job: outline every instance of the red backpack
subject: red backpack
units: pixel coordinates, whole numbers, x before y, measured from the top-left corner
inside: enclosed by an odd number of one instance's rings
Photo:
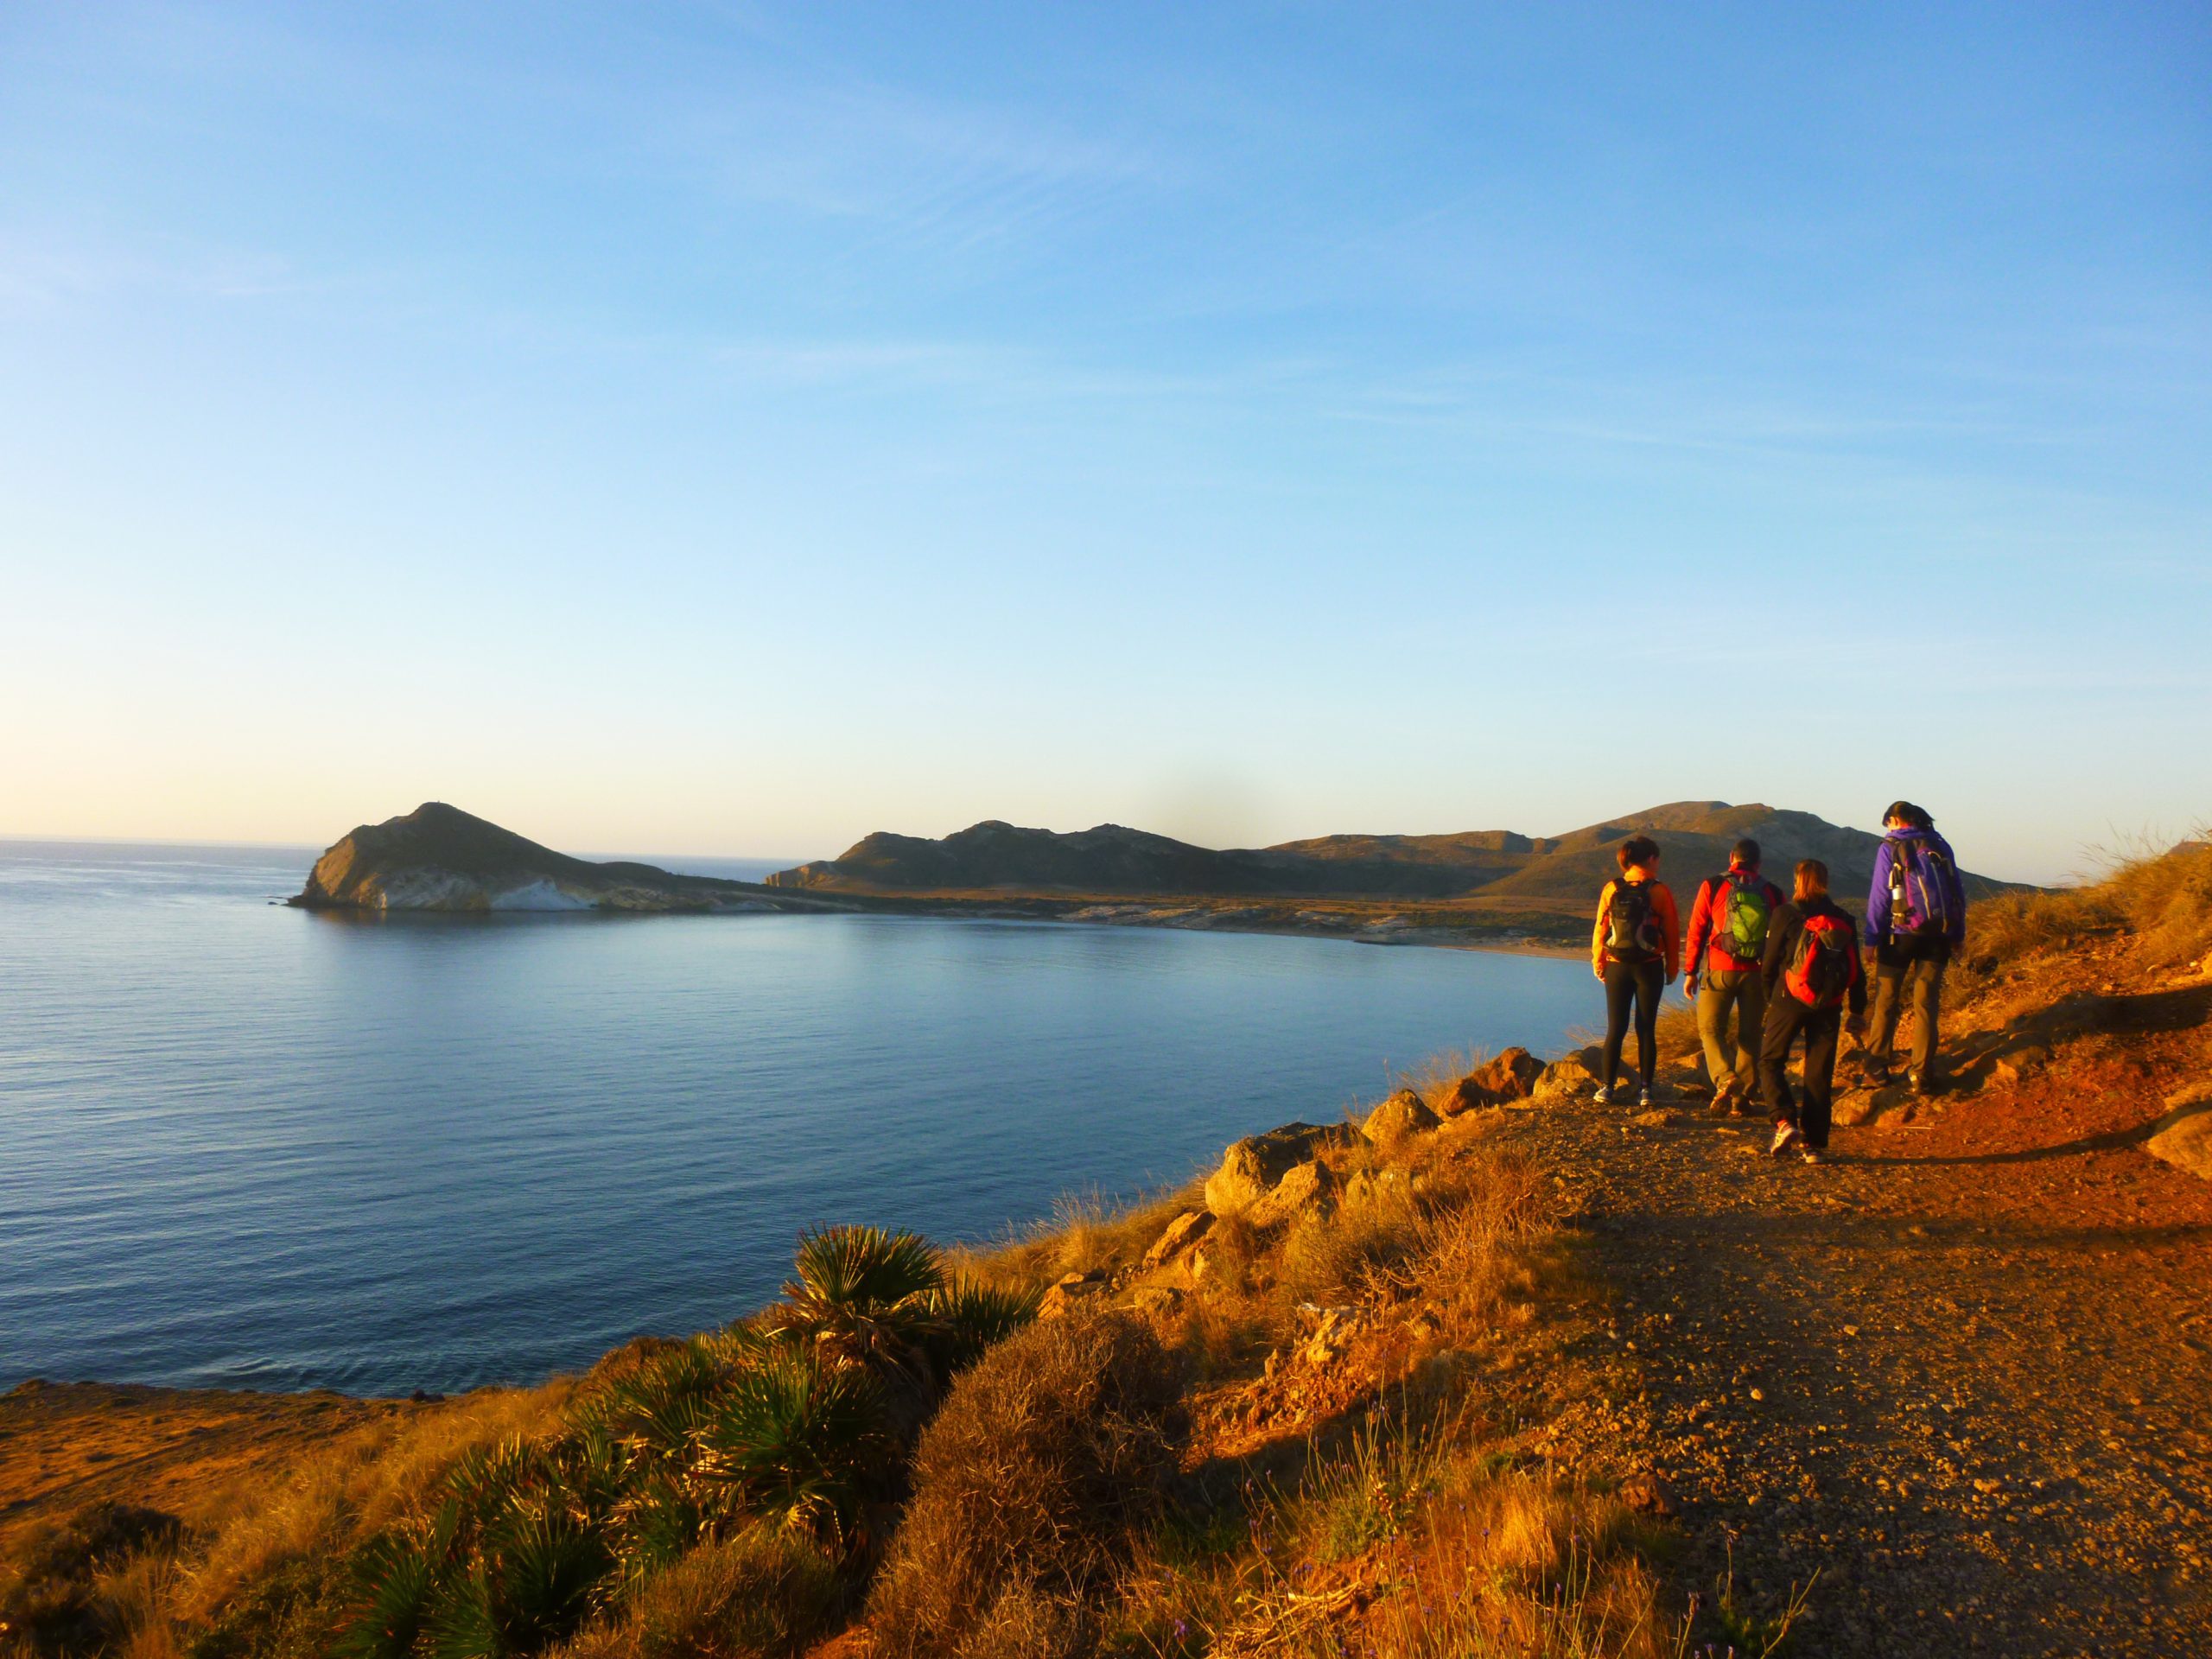
[[[1825,1009],[1840,1006],[1861,971],[1854,930],[1848,918],[1839,914],[1815,913],[1807,918],[1796,940],[1783,980],[1788,991],[1800,1001],[1814,1008]]]

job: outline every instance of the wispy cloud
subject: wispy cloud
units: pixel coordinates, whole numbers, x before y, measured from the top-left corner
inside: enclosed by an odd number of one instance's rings
[[[156,239],[134,245],[96,243],[68,237],[0,232],[0,315],[48,315],[79,305],[102,305],[124,296],[163,296],[207,302],[248,302],[359,286],[359,281],[306,273],[285,256]]]

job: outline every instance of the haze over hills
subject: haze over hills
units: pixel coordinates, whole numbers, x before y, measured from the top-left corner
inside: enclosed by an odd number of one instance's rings
[[[1664,850],[1661,874],[1682,889],[1726,866],[1730,847],[1745,835],[1760,841],[1769,872],[1783,874],[1800,857],[1821,857],[1840,896],[1865,893],[1881,836],[1798,811],[1708,801],[1670,803],[1550,837],[1493,830],[1442,835],[1337,835],[1258,849],[1217,851],[1115,824],[1066,834],[988,821],[937,841],[879,831],[836,858],[769,875],[770,886],[864,893],[952,892],[1057,893],[1151,898],[1199,896],[1446,900],[1477,898],[1519,901],[1535,909],[1586,902],[1617,868],[1617,843],[1639,830],[1655,835]],[[2006,885],[1970,876],[1977,893]]]

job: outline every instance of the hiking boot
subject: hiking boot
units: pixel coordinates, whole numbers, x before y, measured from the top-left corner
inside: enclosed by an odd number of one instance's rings
[[[1802,1134],[1796,1124],[1788,1122],[1777,1123],[1770,1149],[1770,1155],[1780,1158],[1802,1143]]]
[[[1611,1089],[1609,1085],[1600,1084],[1595,1090],[1592,1097],[1593,1103],[1601,1107],[1611,1103]]]
[[[1650,1109],[1655,1104],[1655,1096],[1653,1090],[1648,1086],[1641,1089],[1638,1103],[1641,1109]]]
[[[1819,1166],[1827,1160],[1826,1149],[1806,1146],[1800,1148],[1800,1155],[1802,1162],[1808,1166]]]
[[[1737,1106],[1739,1097],[1734,1084],[1724,1086],[1716,1091],[1710,1106],[1710,1110],[1716,1115],[1726,1114]]]
[[[1910,1093],[1916,1097],[1925,1097],[1935,1092],[1933,1083],[1925,1072],[1916,1071],[1908,1073],[1907,1082]]]

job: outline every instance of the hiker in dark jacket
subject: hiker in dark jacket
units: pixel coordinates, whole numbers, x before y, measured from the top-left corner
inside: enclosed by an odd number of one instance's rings
[[[1716,1090],[1713,1109],[1749,1114],[1758,1092],[1757,1052],[1762,1039],[1765,1002],[1762,963],[1772,912],[1785,902],[1782,892],[1760,874],[1761,851],[1756,841],[1745,838],[1732,848],[1728,872],[1703,881],[1694,899],[1686,941],[1684,991],[1694,1004],[1708,1074]],[[1737,1037],[1732,1049],[1727,1034],[1732,1009],[1737,1017]]]
[[[1824,861],[1810,858],[1796,865],[1794,897],[1774,913],[1768,931],[1762,970],[1767,1000],[1760,1059],[1762,1088],[1777,1126],[1770,1150],[1777,1158],[1796,1149],[1808,1165],[1822,1161],[1830,1133],[1834,1072],[1846,1004],[1849,1009],[1849,1028],[1855,1036],[1865,1026],[1866,993],[1857,930],[1851,918],[1827,897],[1828,871]],[[1792,1098],[1785,1071],[1790,1052],[1801,1033],[1805,1039],[1802,1105]]]
[[[1963,947],[1966,932],[1966,899],[1955,856],[1923,808],[1899,800],[1885,813],[1885,838],[1876,856],[1867,908],[1867,934],[1876,957],[1876,991],[1867,1060],[1872,1082],[1885,1082],[1894,1058],[1895,1035],[1908,995],[1915,1018],[1909,1077],[1915,1093],[1927,1093],[1933,1086],[1942,983],[1948,963]]]

